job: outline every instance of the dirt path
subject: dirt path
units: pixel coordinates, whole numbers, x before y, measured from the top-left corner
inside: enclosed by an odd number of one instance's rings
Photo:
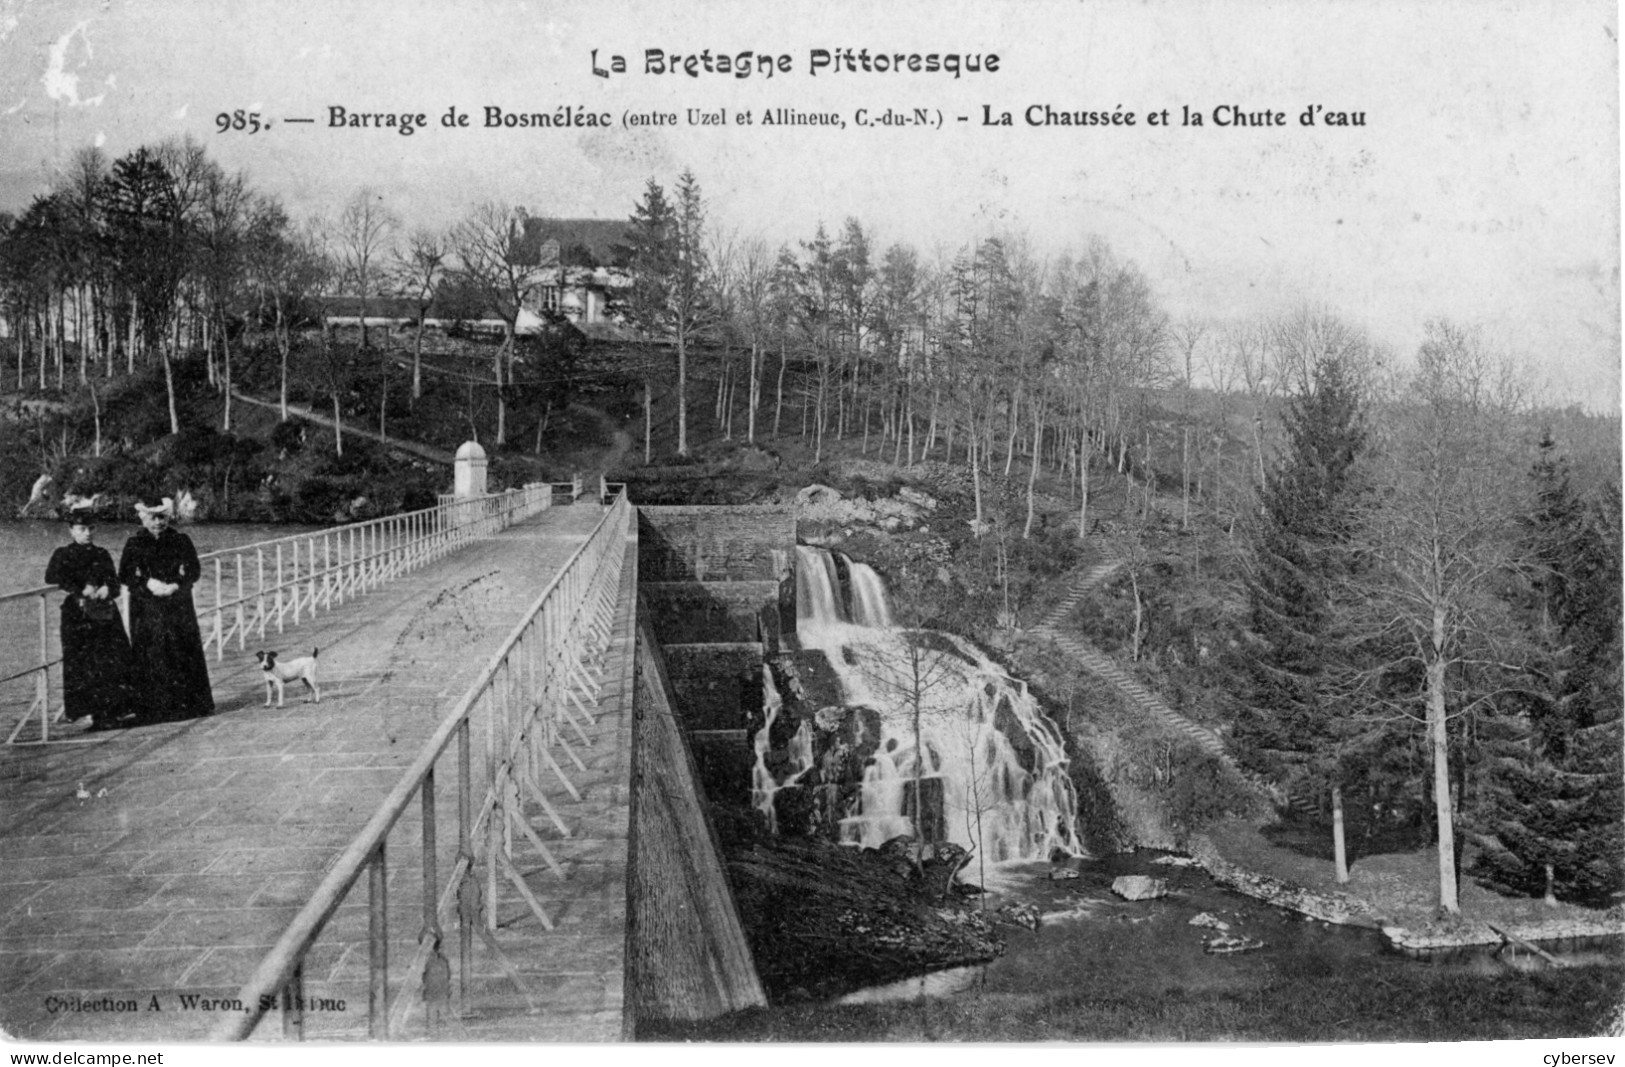
[[[397,438],[393,438],[359,426],[343,425],[340,429],[343,434],[363,437],[380,443],[390,448],[409,453],[428,460],[450,466],[455,462],[453,454],[435,447]],[[330,428],[334,428],[334,420],[308,407],[289,403],[288,412],[301,418]],[[280,403],[254,397],[233,389],[232,394],[234,399],[250,405],[280,412]]]
[[[582,472],[584,484],[591,485],[615,469],[632,448],[634,443],[631,435],[618,425],[608,414],[597,408],[578,402],[569,404],[569,408],[595,419],[612,439],[613,443],[600,459]]]
[[[580,472],[584,486],[595,486],[599,479],[615,469],[635,445],[631,435],[615,423],[609,415],[596,407],[577,402],[570,405],[571,409],[596,420],[612,440],[612,445]],[[453,454],[432,446],[396,437],[389,437],[363,427],[345,424],[341,429],[344,434],[362,437],[378,442],[390,448],[450,466],[456,461]],[[307,406],[289,403],[288,410],[290,414],[329,428],[334,426],[333,419]],[[234,389],[233,398],[249,405],[280,412],[280,403],[248,395]],[[539,457],[515,455],[522,463],[528,461],[540,465]]]

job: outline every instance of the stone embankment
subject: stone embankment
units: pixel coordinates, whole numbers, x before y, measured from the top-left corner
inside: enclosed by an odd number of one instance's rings
[[[1192,863],[1203,868],[1221,884],[1252,897],[1323,922],[1379,929],[1398,950],[1417,953],[1499,944],[1511,938],[1532,942],[1621,936],[1625,927],[1617,917],[1605,920],[1570,919],[1492,926],[1489,922],[1458,917],[1418,927],[1402,925],[1383,915],[1368,901],[1344,893],[1322,893],[1251,871],[1223,858],[1210,840],[1198,833],[1191,841]],[[1066,594],[1030,631],[1069,653],[1078,665],[1109,684],[1131,705],[1170,731],[1185,737],[1231,769],[1239,771],[1217,734],[1179,715],[1108,656],[1059,627],[1089,591],[1121,567],[1124,561],[1109,555],[1073,579]],[[1255,785],[1266,788],[1249,775],[1242,775]]]
[[[1625,936],[1625,926],[1617,917],[1593,920],[1567,919],[1498,925],[1464,916],[1428,923],[1420,927],[1405,926],[1385,916],[1370,902],[1350,894],[1318,892],[1251,871],[1224,859],[1209,839],[1197,834],[1189,861],[1207,871],[1220,884],[1259,900],[1323,922],[1379,929],[1393,948],[1409,953],[1426,953],[1500,944],[1512,938],[1530,942],[1548,942]]]

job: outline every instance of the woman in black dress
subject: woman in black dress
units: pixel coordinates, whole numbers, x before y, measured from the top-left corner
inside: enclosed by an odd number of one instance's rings
[[[66,595],[61,606],[61,635],[64,711],[69,721],[90,717],[92,730],[107,729],[139,707],[132,685],[133,658],[117,603],[121,587],[110,552],[93,543],[92,521],[87,514],[69,514],[68,525],[72,542],[55,550],[48,563],[45,581],[62,589]]]
[[[146,703],[146,717],[153,721],[187,719],[212,714],[214,707],[206,660],[191,591],[201,572],[198,556],[189,537],[169,527],[174,508],[170,498],[146,498],[136,505],[144,529],[129,537],[121,557],[118,576],[130,590],[130,633],[136,668],[135,675]]]

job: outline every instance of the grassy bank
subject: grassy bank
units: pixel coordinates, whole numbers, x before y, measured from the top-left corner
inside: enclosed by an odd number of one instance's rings
[[[769,1041],[804,1042],[835,1041],[1208,1041],[1345,1042],[1476,1041],[1619,1034],[1625,975],[1617,968],[1594,967],[1487,978],[1420,964],[1405,968],[1352,966],[1334,970],[1301,963],[1261,985],[1243,992],[1178,986],[1161,989],[1124,977],[1124,967],[1083,974],[1065,990],[1043,995],[993,994],[866,1005],[802,1005],[754,1011],[703,1024],[644,1028],[639,1040]]]

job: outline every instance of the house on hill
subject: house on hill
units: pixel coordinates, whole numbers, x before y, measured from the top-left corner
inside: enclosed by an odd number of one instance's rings
[[[620,265],[618,247],[627,241],[627,223],[619,220],[583,219],[554,219],[529,216],[520,209],[513,224],[518,263],[534,269],[538,281],[519,308],[514,330],[520,335],[544,332],[550,324],[567,324],[591,339],[623,340],[629,337],[611,310],[615,293],[631,286],[631,273]],[[495,308],[476,309],[454,280],[443,285],[424,316],[424,327],[445,329],[456,324],[477,332],[503,332],[504,318]],[[413,299],[376,295],[365,301],[366,326],[399,329],[416,324],[419,308]],[[358,327],[362,324],[362,299],[349,294],[327,300],[326,319],[329,326]]]
[[[521,262],[539,267],[544,279],[534,292],[532,309],[539,314],[559,316],[591,335],[607,332],[600,328],[614,323],[610,309],[615,292],[631,285],[631,275],[622,264],[618,249],[628,241],[627,224],[624,220],[579,219],[554,219],[522,215],[518,240]]]

